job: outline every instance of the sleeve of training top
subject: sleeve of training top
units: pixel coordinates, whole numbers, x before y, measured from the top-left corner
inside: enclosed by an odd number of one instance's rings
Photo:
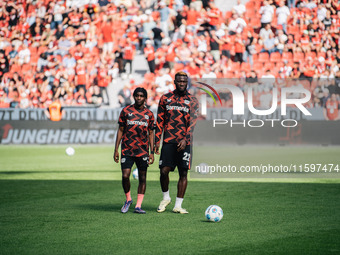
[[[199,105],[198,101],[196,97],[192,97],[191,103],[190,106],[190,112],[188,124],[186,135],[186,141],[188,142],[192,142],[192,137],[195,125],[196,125],[198,114],[199,109]]]
[[[125,115],[125,108],[121,111],[118,122],[119,126],[123,126],[125,127],[126,120]]]
[[[154,114],[151,112],[149,116],[149,127],[148,125],[149,130],[153,130],[155,125],[155,121]]]
[[[159,144],[160,142],[163,131],[165,119],[165,103],[164,96],[162,96],[159,102],[157,114],[156,130],[155,135],[155,144]]]

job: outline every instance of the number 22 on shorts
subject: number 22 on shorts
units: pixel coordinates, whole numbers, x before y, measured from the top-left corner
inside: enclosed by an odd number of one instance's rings
[[[190,153],[186,152],[184,152],[183,156],[184,154],[183,159],[183,160],[188,161],[190,160]]]

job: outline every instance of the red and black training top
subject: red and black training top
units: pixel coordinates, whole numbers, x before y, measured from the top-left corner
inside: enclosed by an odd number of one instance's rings
[[[178,95],[177,89],[162,96],[159,102],[158,108],[155,139],[155,144],[159,144],[161,140],[162,133],[164,132],[163,143],[179,143],[181,140],[186,139],[187,145],[191,144],[193,130],[196,123],[197,118],[198,114],[198,100],[187,91],[182,95]]]
[[[134,105],[129,105],[122,109],[118,122],[120,127],[123,126],[124,128],[121,147],[122,155],[127,156],[140,157],[144,157],[149,155],[149,130],[153,130],[155,121],[153,113],[147,108],[140,109],[136,109]]]

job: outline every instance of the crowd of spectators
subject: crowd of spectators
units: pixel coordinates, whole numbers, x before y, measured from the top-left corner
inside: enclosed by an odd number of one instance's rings
[[[131,91],[137,86],[143,86],[149,91],[148,105],[156,107],[161,94],[173,89],[174,74],[180,70],[184,70],[193,78],[233,78],[233,82],[241,87],[254,86],[254,92],[259,105],[265,107],[268,100],[263,100],[274,86],[302,86],[312,91],[313,99],[310,106],[324,106],[331,94],[339,95],[340,63],[339,37],[340,21],[340,4],[338,0],[251,0],[244,4],[239,0],[231,11],[222,12],[213,1],[195,0],[126,0],[58,1],[42,0],[18,1],[4,0],[0,4],[0,107],[45,108],[58,97],[64,106],[77,106],[110,104],[106,88],[120,76],[129,77],[132,71],[132,63],[136,54],[143,54],[148,64],[148,70],[141,84],[135,84],[133,79],[127,79],[127,83],[119,93],[117,100],[121,106],[131,103]],[[231,101],[226,93],[224,102],[227,107]]]

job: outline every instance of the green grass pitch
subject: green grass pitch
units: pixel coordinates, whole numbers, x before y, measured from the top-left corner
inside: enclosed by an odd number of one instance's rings
[[[190,178],[183,206],[190,212],[187,216],[171,213],[173,202],[163,214],[156,213],[156,208],[161,198],[157,161],[149,168],[146,195],[142,207],[147,211],[147,215],[136,215],[131,211],[126,214],[121,214],[120,209],[125,198],[121,186],[119,165],[112,161],[112,146],[80,146],[75,146],[76,154],[71,157],[65,155],[65,146],[0,146],[0,254],[176,254],[340,254],[340,248],[340,179],[319,179],[296,178],[286,179],[228,179]],[[319,162],[328,162],[339,163],[340,147],[251,147],[223,147],[226,158],[235,164],[242,162],[246,164],[264,162],[279,163],[278,155],[286,162],[304,163]],[[224,219],[218,223],[205,222],[204,211],[211,204],[218,204],[224,211]],[[175,201],[177,172],[170,174],[170,195]],[[205,159],[207,151],[201,147],[196,149],[194,157]],[[131,178],[132,196],[136,201],[137,181]]]

